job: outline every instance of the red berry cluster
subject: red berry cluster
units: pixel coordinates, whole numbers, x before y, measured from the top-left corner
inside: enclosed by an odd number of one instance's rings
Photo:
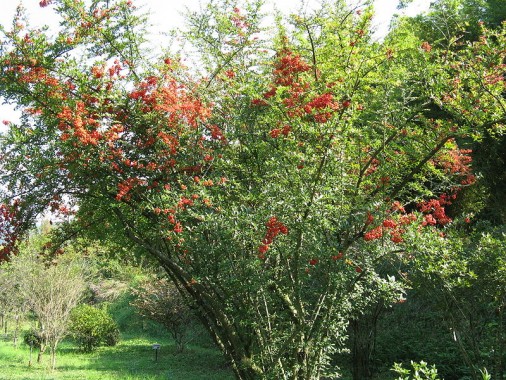
[[[261,259],[265,259],[265,254],[269,249],[274,240],[280,233],[286,235],[288,234],[288,228],[281,222],[275,217],[271,217],[266,224],[267,230],[264,238],[261,244],[258,249],[259,253],[258,257]]]
[[[452,203],[446,199],[448,198],[444,194],[438,199],[432,199],[425,202],[419,204],[420,211],[426,214],[422,223],[423,226],[440,224],[441,225],[446,225],[453,220],[446,215],[444,205]]]

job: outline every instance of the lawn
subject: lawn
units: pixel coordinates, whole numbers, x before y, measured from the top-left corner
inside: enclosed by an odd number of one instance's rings
[[[0,380],[13,380],[17,379],[30,380],[75,380],[79,379],[94,380],[110,380],[114,379],[137,380],[159,379],[204,380],[222,380],[233,379],[232,371],[228,367],[220,352],[214,348],[195,345],[189,345],[184,353],[176,353],[175,346],[169,338],[155,340],[147,336],[132,335],[124,337],[116,347],[103,347],[90,354],[80,352],[70,340],[62,342],[57,355],[57,370],[51,371],[49,363],[50,356],[46,353],[41,364],[34,363],[32,367],[28,367],[29,349],[25,344],[21,343],[17,349],[13,347],[11,341],[0,340]],[[155,353],[152,348],[152,343],[161,343],[157,362],[155,360]],[[32,360],[36,361],[35,351]]]

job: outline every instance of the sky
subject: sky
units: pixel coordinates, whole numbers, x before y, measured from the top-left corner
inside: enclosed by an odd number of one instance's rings
[[[135,4],[142,4],[151,11],[150,20],[154,26],[153,35],[155,36],[174,27],[183,27],[183,20],[182,13],[186,7],[197,10],[202,0],[133,0]],[[398,12],[396,8],[398,0],[375,0],[375,16],[373,24],[376,31],[375,35],[379,38],[387,33],[391,17]],[[51,11],[50,7],[40,9],[39,0],[22,0],[23,6],[27,9],[31,25],[39,27],[44,25],[57,26],[57,19]],[[0,0],[0,25],[10,26],[17,6],[21,0]],[[266,0],[266,11],[274,10],[274,6],[282,12],[291,13],[300,9],[301,0]],[[0,131],[5,128],[1,121],[6,120],[15,122],[19,117],[11,105],[0,105]],[[410,16],[427,10],[432,0],[415,0],[405,12]],[[312,7],[318,4],[318,0],[306,0],[307,6]]]
[[[176,26],[182,26],[182,18],[181,13],[186,6],[192,9],[198,9],[199,5],[203,0],[134,0],[134,4],[143,4],[152,11],[151,21],[162,29],[164,25]],[[396,8],[398,0],[375,0],[375,8],[376,12],[375,23],[378,29],[378,34],[382,35],[387,32],[390,19],[394,13],[398,12]],[[56,18],[52,16],[50,8],[39,8],[39,0],[22,0],[23,4],[30,14],[30,19],[34,25],[42,26],[40,25],[55,23]],[[21,0],[2,0],[0,6],[0,24],[9,26],[17,6]],[[293,12],[299,9],[301,1],[297,0],[266,0],[267,11],[273,9],[274,5],[283,12]],[[412,15],[428,9],[432,0],[414,0],[407,11],[407,14]],[[309,7],[318,4],[318,0],[305,0]]]

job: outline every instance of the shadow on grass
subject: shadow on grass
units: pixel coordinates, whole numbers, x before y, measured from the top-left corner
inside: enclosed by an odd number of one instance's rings
[[[118,378],[124,379],[131,378],[145,379],[149,378],[153,379],[212,380],[233,379],[232,373],[222,356],[216,349],[203,348],[190,345],[183,353],[177,353],[173,343],[164,339],[157,342],[141,339],[130,339],[119,343],[117,346],[101,348],[95,352],[88,355],[88,368],[96,371],[105,372]],[[157,358],[152,347],[152,343],[161,343]]]

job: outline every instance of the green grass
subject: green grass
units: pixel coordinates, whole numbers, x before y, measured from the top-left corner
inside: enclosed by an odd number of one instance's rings
[[[232,371],[228,368],[220,352],[214,348],[195,345],[189,345],[184,353],[176,353],[174,343],[168,338],[155,340],[151,337],[138,334],[132,334],[125,337],[114,347],[103,347],[92,353],[88,354],[80,352],[71,341],[65,341],[60,345],[57,355],[57,368],[54,372],[50,368],[50,358],[46,352],[41,364],[34,363],[32,367],[28,367],[29,349],[23,342],[18,348],[14,348],[11,341],[0,341],[0,380],[76,380],[80,379],[91,380],[111,380],[115,379],[134,380],[170,380],[224,380],[233,379]],[[155,362],[155,356],[151,346],[154,343],[160,343],[161,347],[158,357],[158,362]],[[36,355],[34,351],[32,361],[36,362]]]

